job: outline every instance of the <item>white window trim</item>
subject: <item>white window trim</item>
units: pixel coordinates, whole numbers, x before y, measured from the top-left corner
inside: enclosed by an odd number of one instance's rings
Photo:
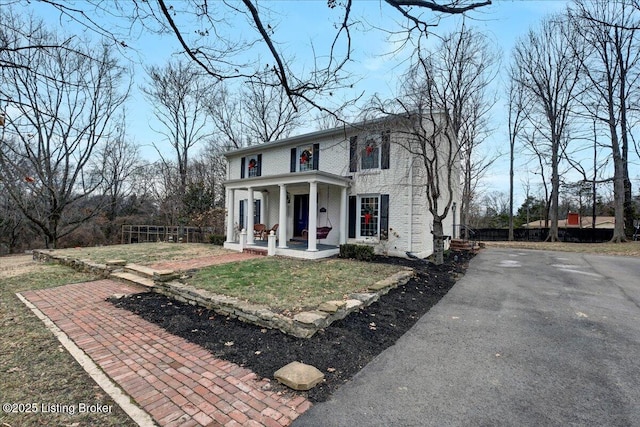
[[[305,144],[296,147],[296,172],[302,172],[309,171],[313,170],[313,144],[309,145],[310,144]],[[310,147],[311,160],[307,162],[308,168],[303,170],[301,169],[300,158],[304,150],[309,150]]]
[[[258,168],[261,168],[261,166],[258,162],[258,155],[256,154],[251,156],[247,156],[245,159],[245,168],[246,168],[245,172],[245,176],[248,177],[254,177],[257,175],[251,175],[251,173],[252,169],[249,168],[249,164],[251,160],[255,160]]]
[[[371,171],[376,171],[381,170],[382,154],[382,134],[373,133],[375,134],[367,134],[365,138],[358,142],[359,168],[360,171],[365,173]],[[364,168],[363,165],[364,157],[363,157],[367,144],[372,139],[377,150],[377,166],[370,168]]]
[[[362,194],[357,196],[356,229],[356,241],[365,242],[379,242],[380,232],[380,213],[381,193],[372,193],[370,194]],[[378,214],[377,229],[376,236],[363,236],[361,233],[361,223],[360,219],[362,215],[361,207],[363,198],[377,198],[378,202]]]

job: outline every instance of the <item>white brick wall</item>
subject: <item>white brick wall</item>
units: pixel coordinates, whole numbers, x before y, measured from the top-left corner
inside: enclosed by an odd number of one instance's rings
[[[412,169],[410,156],[407,150],[398,144],[403,135],[392,131],[391,138],[390,168],[349,172],[349,138],[355,134],[364,135],[362,132],[341,133],[331,136],[294,142],[289,145],[281,145],[269,148],[268,144],[244,153],[229,157],[229,179],[240,179],[240,157],[262,153],[262,177],[290,173],[290,156],[291,148],[314,143],[320,143],[319,170],[341,176],[353,176],[353,184],[348,191],[348,195],[379,194],[389,194],[389,240],[378,247],[378,251],[387,251],[391,254],[404,255],[405,250],[425,256],[432,252],[432,219],[429,213],[425,193],[424,167],[419,158],[414,160]],[[327,213],[318,213],[318,226],[328,225],[327,214],[334,229],[327,239],[319,242],[329,244],[338,244],[339,212],[339,189],[335,187],[329,189],[329,198],[327,198],[327,187],[319,184],[318,208],[327,207]],[[263,221],[270,226],[278,222],[279,194],[269,194]],[[452,235],[453,221],[451,211],[445,222],[445,235]],[[236,191],[235,222],[238,222],[238,200],[246,198],[246,192]],[[459,188],[454,197],[458,207],[457,214],[459,218],[460,194]],[[288,206],[288,218],[293,217],[293,199]],[[290,238],[294,230],[290,224],[288,228]],[[256,198],[262,198],[262,193],[256,193]],[[350,243],[359,240],[349,239]]]

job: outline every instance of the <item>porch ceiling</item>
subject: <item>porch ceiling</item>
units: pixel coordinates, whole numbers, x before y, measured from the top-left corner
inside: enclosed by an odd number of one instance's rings
[[[223,183],[227,189],[243,189],[252,188],[255,190],[259,190],[284,184],[285,185],[307,184],[313,182],[321,184],[327,184],[342,187],[349,187],[352,181],[350,177],[345,177],[320,171],[308,171],[304,172],[290,173],[285,174],[229,180]]]

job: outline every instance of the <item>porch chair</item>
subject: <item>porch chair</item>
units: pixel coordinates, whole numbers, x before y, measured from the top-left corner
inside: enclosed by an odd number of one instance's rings
[[[266,236],[267,228],[265,224],[255,224],[253,234],[254,232],[254,239],[257,239],[264,240],[265,236]]]

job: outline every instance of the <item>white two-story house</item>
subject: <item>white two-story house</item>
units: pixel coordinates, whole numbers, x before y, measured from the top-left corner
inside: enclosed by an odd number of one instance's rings
[[[433,251],[432,218],[428,208],[425,187],[424,163],[419,156],[411,155],[403,143],[410,133],[402,128],[407,121],[389,117],[292,137],[272,142],[229,151],[225,154],[228,164],[226,187],[227,228],[225,248],[241,250],[240,238],[246,233],[246,247],[267,247],[263,235],[251,232],[257,228],[274,229],[277,237],[276,254],[313,259],[337,254],[341,243],[373,244],[377,252],[395,256],[406,256],[407,252],[419,257],[429,256]],[[455,207],[460,205],[459,171],[455,171],[454,193],[450,211],[444,223],[445,234],[455,237],[458,211]],[[442,203],[447,203],[449,195],[445,189]]]

